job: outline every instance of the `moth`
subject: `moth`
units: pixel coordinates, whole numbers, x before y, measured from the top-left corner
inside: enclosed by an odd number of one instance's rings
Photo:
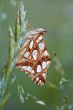
[[[19,56],[18,56],[17,60],[16,65],[21,71],[26,73],[32,80],[32,81],[38,85],[44,85],[45,81],[46,83],[47,73],[48,67],[49,67],[51,62],[51,58],[46,47],[46,45],[44,41],[44,37],[47,31],[45,29],[39,28],[38,29],[31,31],[26,34],[26,38],[27,38],[25,42],[23,44],[20,50]]]

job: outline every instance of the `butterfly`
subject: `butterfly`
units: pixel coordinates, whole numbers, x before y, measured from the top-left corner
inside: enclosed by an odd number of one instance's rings
[[[26,34],[26,38],[27,38],[25,42],[23,44],[20,50],[19,56],[18,56],[17,60],[16,65],[21,71],[26,73],[32,80],[32,81],[38,85],[44,85],[45,81],[46,83],[47,73],[48,67],[49,67],[51,62],[51,58],[46,47],[46,45],[44,41],[44,37],[47,31],[45,29],[39,28],[38,29],[31,31]]]

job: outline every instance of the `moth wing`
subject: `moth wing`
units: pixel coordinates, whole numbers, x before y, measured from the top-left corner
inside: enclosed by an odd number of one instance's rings
[[[23,44],[21,49],[20,50],[20,55],[19,55],[17,60],[16,65],[19,69],[29,75],[33,81],[35,83],[39,85],[43,85],[45,83],[47,75],[47,70],[51,62],[51,59],[45,44],[43,40],[43,35],[39,35],[38,33],[37,37],[35,34],[33,38],[32,36],[32,39],[27,39],[25,43]]]

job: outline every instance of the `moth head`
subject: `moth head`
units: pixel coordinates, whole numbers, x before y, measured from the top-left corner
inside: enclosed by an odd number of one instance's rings
[[[33,30],[31,31],[26,34],[27,38],[32,38],[38,36],[38,35],[42,35],[44,37],[47,31],[48,30],[46,30],[42,28],[37,28],[39,29]]]

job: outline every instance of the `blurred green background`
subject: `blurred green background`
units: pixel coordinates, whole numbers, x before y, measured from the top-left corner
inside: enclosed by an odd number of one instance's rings
[[[30,97],[27,101],[24,97],[24,104],[21,103],[18,96],[17,84],[16,81],[11,85],[11,75],[8,83],[7,91],[11,92],[11,94],[12,94],[10,99],[6,105],[4,110],[73,110],[73,98],[72,100],[73,94],[73,50],[73,0],[23,0],[25,8],[27,12],[27,18],[33,28],[38,28],[40,27],[48,30],[47,34],[45,38],[45,42],[52,58],[52,62],[50,67],[48,71],[48,76],[47,80],[56,85],[58,87],[54,89],[55,88],[49,87],[46,83],[44,86],[40,87],[36,85],[34,85],[29,77],[22,72],[21,72],[15,67],[12,72],[11,74],[13,73],[16,74],[17,79],[19,82],[23,87],[26,92],[34,95],[40,99],[38,100],[41,100],[45,102],[46,104],[45,106],[40,104],[35,103],[35,101],[31,98]],[[0,68],[1,68],[6,64],[8,57],[8,47],[9,43],[8,34],[8,28],[10,24],[11,26],[14,32],[14,29],[15,21],[17,10],[18,8],[21,0],[0,0]],[[53,50],[55,50],[60,61],[65,71],[65,77],[68,81],[62,85],[60,85],[60,82],[61,78],[59,73],[55,70],[54,65],[55,67],[54,58],[53,60],[54,55]],[[63,108],[63,106],[65,106],[68,108]],[[66,100],[66,105],[65,103]]]

